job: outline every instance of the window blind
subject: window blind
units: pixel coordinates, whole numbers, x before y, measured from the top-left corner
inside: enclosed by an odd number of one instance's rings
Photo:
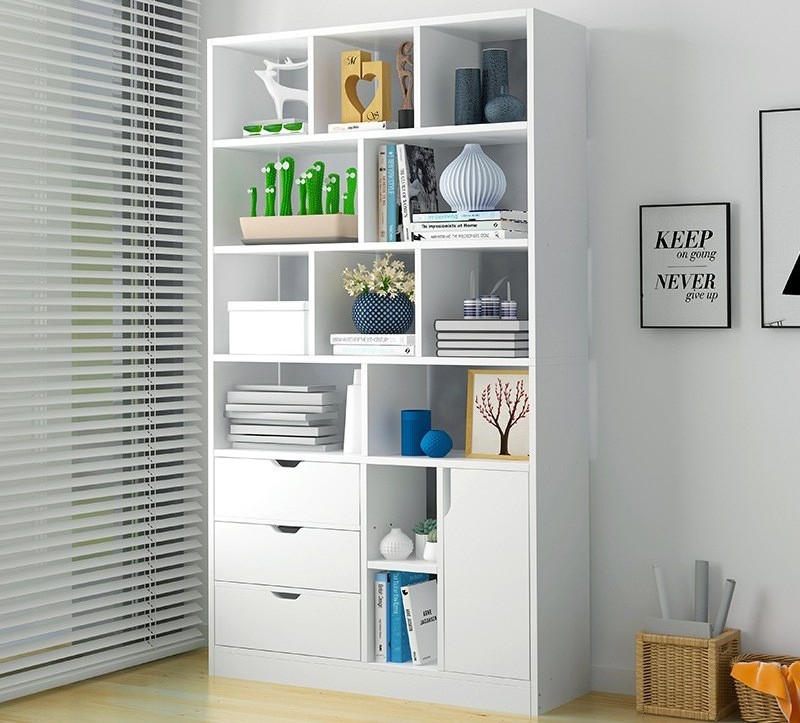
[[[204,645],[203,560],[202,287],[199,107],[199,0],[4,0],[0,5],[0,701]]]

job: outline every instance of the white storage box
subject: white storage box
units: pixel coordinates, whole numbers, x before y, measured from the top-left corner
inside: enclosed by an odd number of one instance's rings
[[[288,302],[276,301],[264,302],[258,301],[238,302],[232,301],[228,303],[229,321],[229,354],[290,354],[303,355],[308,353],[308,325],[309,305],[308,301],[296,301]]]

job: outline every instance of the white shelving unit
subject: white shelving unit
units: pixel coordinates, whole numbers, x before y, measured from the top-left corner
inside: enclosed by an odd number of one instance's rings
[[[208,253],[210,674],[528,714],[547,711],[589,689],[588,388],[588,331],[586,210],[586,61],[584,28],[538,11],[526,10],[214,39],[208,44]],[[467,142],[476,142],[504,168],[509,184],[502,206],[528,209],[530,238],[508,242],[377,243],[377,157],[380,143],[405,142],[433,146],[439,173]],[[226,440],[225,393],[236,383],[335,384],[343,391],[356,368],[362,369],[364,447],[360,454],[234,450]],[[298,170],[323,159],[330,173],[358,167],[358,242],[242,246],[237,219],[248,210],[245,188],[259,186],[261,166],[284,155],[295,156]],[[443,459],[400,456],[400,409],[426,406],[463,451],[468,368],[528,368],[532,403],[530,462],[467,458],[457,449]],[[351,330],[351,300],[340,287],[341,269],[390,250],[416,273],[415,355],[409,358],[333,356],[328,335]],[[328,135],[327,123],[340,121],[339,61],[342,50],[361,48],[392,62],[398,44],[413,39],[415,128]],[[470,268],[493,280],[509,272],[522,317],[532,321],[529,359],[437,358],[433,320],[459,317]],[[374,576],[377,569],[421,570],[437,575],[439,596],[438,661],[426,666],[374,662]],[[309,301],[309,355],[240,356],[228,353],[227,301]],[[505,46],[519,62],[512,66],[511,92],[526,101],[526,122],[453,126],[453,69],[479,65],[482,48]],[[240,138],[242,122],[276,115],[255,69],[287,56],[310,63],[295,81],[309,90],[308,135]],[[405,528],[432,514],[439,520],[439,560],[391,562],[380,559],[378,544],[391,525]],[[394,108],[399,107],[399,90],[393,77]]]

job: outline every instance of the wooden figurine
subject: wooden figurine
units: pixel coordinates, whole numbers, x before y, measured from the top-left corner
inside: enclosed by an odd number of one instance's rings
[[[352,123],[391,120],[391,84],[389,63],[382,61],[373,61],[370,53],[359,50],[342,52],[342,123]],[[372,81],[377,79],[377,85],[374,97],[368,106],[364,107],[357,94],[357,87],[359,80]]]
[[[396,69],[400,84],[402,100],[398,115],[398,128],[414,127],[413,102],[413,42],[407,40],[398,47],[396,58]]]

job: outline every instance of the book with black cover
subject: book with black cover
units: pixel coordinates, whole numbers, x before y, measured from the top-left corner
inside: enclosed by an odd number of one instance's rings
[[[432,148],[407,144],[397,144],[398,162],[398,189],[401,207],[403,231],[403,241],[408,242],[412,241],[411,226],[413,214],[417,213],[438,211],[438,185],[434,157],[434,152]]]

